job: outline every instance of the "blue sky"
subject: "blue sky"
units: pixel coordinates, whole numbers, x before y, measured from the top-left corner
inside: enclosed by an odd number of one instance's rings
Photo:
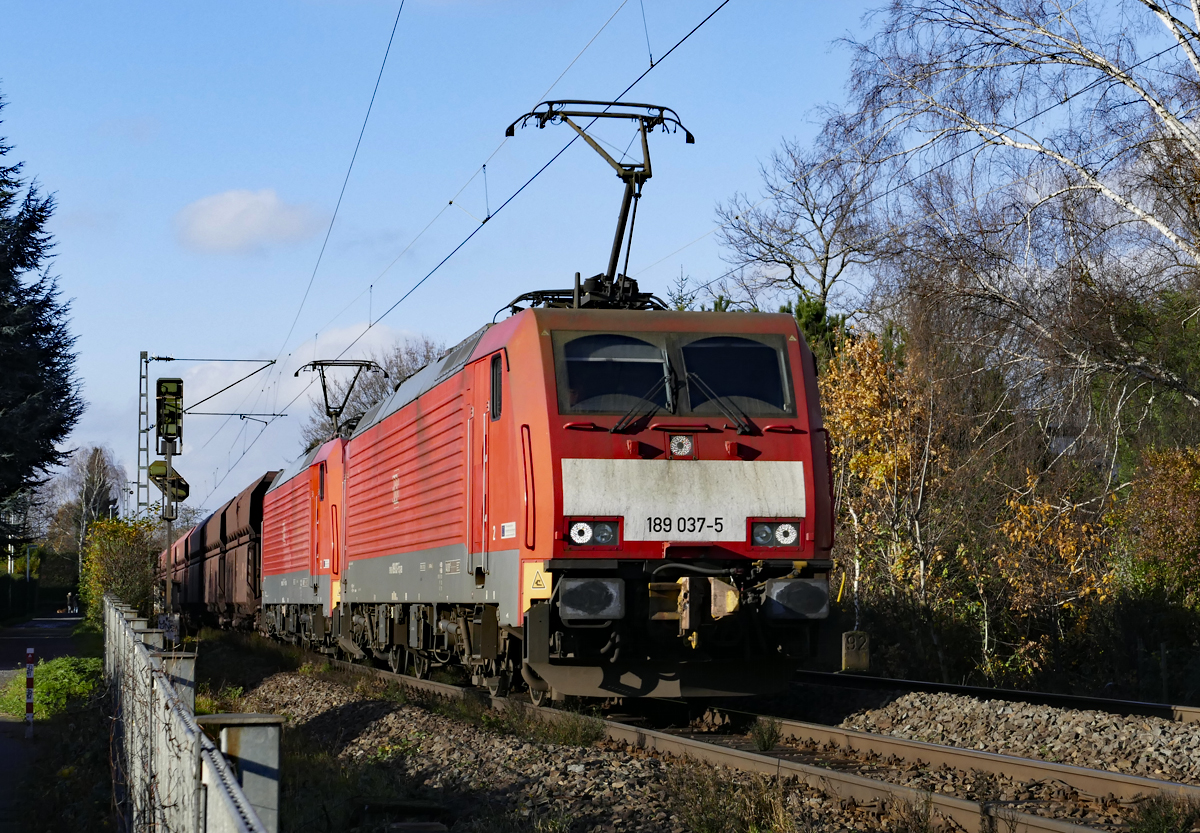
[[[0,130],[31,177],[57,198],[55,271],[72,306],[87,413],[69,443],[108,445],[134,477],[138,353],[193,357],[280,358],[278,373],[268,371],[207,404],[205,411],[270,410],[292,399],[308,380],[292,378],[302,362],[336,355],[443,257],[570,138],[568,127],[528,128],[504,143],[504,127],[531,108],[611,16],[607,26],[555,86],[551,98],[612,99],[649,66],[646,37],[656,60],[719,4],[660,0],[574,2],[407,0],[353,172],[310,294],[297,318],[369,101],[398,5],[393,2],[46,3],[11,0],[5,6],[6,44],[0,56],[0,92],[7,101]],[[700,282],[726,271],[714,235],[672,254],[714,227],[714,206],[737,191],[759,192],[758,164],[786,137],[811,138],[820,106],[841,101],[849,56],[833,41],[859,29],[863,3],[732,1],[625,97],[673,107],[697,140],[656,133],[651,143],[655,175],[644,190],[630,270],[647,289],[663,294],[680,269]],[[530,289],[567,286],[575,270],[590,275],[605,268],[622,185],[595,152],[578,142],[436,274],[360,340],[348,356],[417,332],[452,344],[484,324],[511,298]],[[214,508],[263,471],[295,457],[311,389],[254,442],[260,424],[189,416],[179,468],[193,484],[193,501]],[[244,364],[153,363],[150,376],[184,376],[187,402],[195,402],[246,372]],[[624,148],[634,128],[621,122],[601,135]],[[487,196],[479,167],[487,158]]]

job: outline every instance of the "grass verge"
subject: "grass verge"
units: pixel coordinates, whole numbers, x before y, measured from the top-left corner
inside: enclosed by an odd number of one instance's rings
[[[713,767],[690,758],[679,759],[670,769],[667,781],[667,793],[678,818],[691,833],[797,833],[797,822],[787,808],[784,790],[777,780],[755,774],[746,779],[733,780],[729,770]]]
[[[1200,803],[1161,794],[1139,803],[1135,814],[1128,822],[1130,833],[1187,833],[1200,825]]]

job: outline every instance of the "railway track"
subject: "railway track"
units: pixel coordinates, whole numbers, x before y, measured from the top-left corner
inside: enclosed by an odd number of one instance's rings
[[[798,684],[825,686],[875,691],[894,691],[955,694],[982,699],[1025,703],[1067,709],[1103,711],[1114,715],[1157,717],[1184,723],[1200,723],[1200,707],[1175,705],[1084,696],[980,687],[827,672],[798,671],[793,681]]]
[[[1081,833],[1086,830],[1122,828],[1121,815],[1140,801],[1158,794],[1200,801],[1200,787],[1032,759],[938,745],[731,710],[721,710],[743,725],[759,719],[776,720],[783,744],[767,752],[755,751],[745,734],[700,732],[689,729],[655,729],[618,720],[600,720],[609,740],[626,746],[807,784],[835,800],[880,814],[897,801],[917,807],[928,801],[931,811],[954,828],[974,833]],[[321,657],[335,667],[354,674],[372,676],[440,697],[475,699],[497,709],[527,708],[546,721],[562,720],[569,713],[526,703],[514,698],[492,698],[483,690],[424,680],[379,669]],[[946,786],[957,780],[975,786],[946,793]],[[943,787],[930,786],[928,776],[940,773]],[[974,789],[981,784],[991,784],[991,789]]]

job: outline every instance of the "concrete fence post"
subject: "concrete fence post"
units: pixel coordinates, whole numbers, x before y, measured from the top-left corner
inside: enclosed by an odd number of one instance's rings
[[[195,713],[195,664],[196,654],[192,652],[164,651],[154,651],[151,655],[161,662],[161,666],[164,672],[170,680],[178,696],[191,713]]]
[[[147,646],[149,650],[153,651],[162,649],[164,645],[164,631],[160,629],[147,629],[136,632],[136,636],[141,643]]]
[[[219,729],[221,752],[233,767],[242,790],[268,833],[277,833],[279,808],[280,745],[282,724],[286,721],[282,716],[267,714],[216,714],[196,717],[197,722],[210,729]]]

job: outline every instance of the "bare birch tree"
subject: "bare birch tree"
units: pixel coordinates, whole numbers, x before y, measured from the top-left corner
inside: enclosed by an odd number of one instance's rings
[[[884,171],[874,158],[882,152],[882,144],[873,136],[856,132],[844,116],[833,116],[811,149],[789,139],[760,168],[764,196],[756,202],[741,192],[716,208],[722,227],[718,237],[727,250],[726,258],[738,271],[733,292],[736,297],[754,299],[765,291],[818,299],[827,308],[836,286],[854,274],[856,270],[873,262],[886,245],[887,237],[871,229],[865,206]]]
[[[1048,363],[1083,380],[1106,374],[1173,393],[1200,408],[1200,381],[1174,360],[1178,352],[1147,337],[1162,329],[1162,313],[1174,314],[1173,326],[1181,331],[1200,303],[1200,239],[1196,214],[1200,149],[1194,118],[1200,98],[1199,7],[1178,2],[1034,2],[1030,0],[899,0],[880,13],[877,34],[856,45],[851,86],[859,113],[904,149],[897,154],[912,181],[923,180],[909,206],[910,220],[930,231],[919,248],[955,277],[941,286],[949,301],[973,303],[1006,327],[995,346],[1006,362]],[[936,202],[938,180],[955,182],[955,199]],[[954,216],[971,219],[975,227],[964,230]],[[909,273],[930,272],[927,263]]]
[[[79,561],[78,566],[82,570],[82,558],[88,533],[93,523],[115,514],[119,505],[119,495],[127,479],[124,469],[117,463],[111,450],[101,447],[91,447],[75,451],[65,471],[56,476],[52,482],[54,501],[58,506],[47,532],[47,542],[59,552],[75,552]]]

